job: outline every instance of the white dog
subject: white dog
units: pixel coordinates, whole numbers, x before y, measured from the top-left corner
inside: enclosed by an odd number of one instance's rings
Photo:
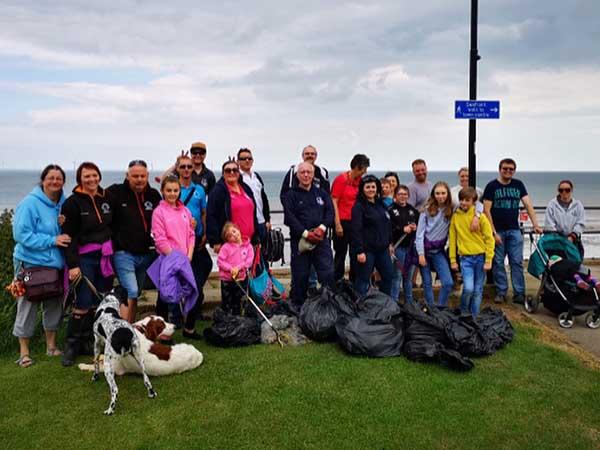
[[[166,322],[161,317],[152,315],[145,318],[135,323],[134,327],[140,343],[140,352],[144,359],[146,373],[151,376],[160,376],[180,373],[197,368],[203,361],[203,354],[193,346],[188,344],[177,344],[173,346],[169,346],[155,342],[160,338],[169,339],[175,331],[174,325]],[[116,375],[123,375],[127,373],[141,373],[140,367],[131,356],[126,356],[112,362],[113,370]],[[93,365],[85,364],[79,364],[80,370],[89,371],[94,369]]]

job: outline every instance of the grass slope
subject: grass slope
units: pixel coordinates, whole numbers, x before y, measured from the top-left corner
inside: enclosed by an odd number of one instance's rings
[[[148,400],[140,376],[119,377],[120,396],[115,417],[104,417],[101,412],[107,407],[109,394],[105,381],[90,383],[90,374],[61,367],[58,360],[38,356],[36,365],[26,370],[19,369],[6,358],[0,359],[0,434],[4,449],[26,448],[175,448],[272,449],[291,448],[334,449],[467,449],[583,449],[600,447],[600,408],[597,398],[600,373],[583,367],[572,356],[539,343],[534,328],[518,326],[516,341],[492,357],[477,359],[475,369],[469,373],[454,373],[435,365],[413,363],[403,358],[371,359],[345,356],[335,344],[314,344],[281,350],[273,345],[236,349],[216,349],[201,342],[199,347],[206,357],[200,369],[180,375],[153,379],[159,398]]]

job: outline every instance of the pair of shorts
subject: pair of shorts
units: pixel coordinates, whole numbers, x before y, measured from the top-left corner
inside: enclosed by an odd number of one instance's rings
[[[113,263],[120,285],[126,289],[128,293],[128,299],[137,300],[142,290],[146,276],[146,271],[156,257],[155,253],[141,254],[134,254],[124,251],[116,251],[113,256]]]

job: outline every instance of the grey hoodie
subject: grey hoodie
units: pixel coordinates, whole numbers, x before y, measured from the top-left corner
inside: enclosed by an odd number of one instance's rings
[[[557,198],[553,198],[549,203],[545,212],[545,217],[544,230],[547,231],[557,232],[567,237],[570,233],[575,233],[578,237],[582,234],[585,228],[585,212],[583,204],[578,200],[572,199],[567,209],[560,205]]]

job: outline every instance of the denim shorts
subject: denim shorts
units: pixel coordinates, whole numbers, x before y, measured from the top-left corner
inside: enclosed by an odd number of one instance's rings
[[[137,299],[141,292],[146,276],[146,271],[156,257],[156,254],[152,253],[136,255],[125,251],[116,251],[113,256],[113,263],[120,285],[127,290],[129,299]]]

